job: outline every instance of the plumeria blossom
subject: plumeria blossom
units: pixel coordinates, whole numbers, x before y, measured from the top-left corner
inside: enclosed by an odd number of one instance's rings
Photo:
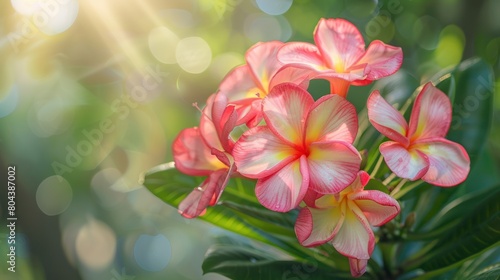
[[[375,80],[391,75],[401,67],[403,57],[401,48],[387,45],[378,40],[372,41],[366,50],[363,38],[358,29],[351,23],[343,19],[321,19],[314,30],[314,37],[315,45],[303,42],[288,43],[281,48],[278,53],[278,58],[281,62],[291,66],[307,69],[314,73],[313,77],[329,80],[331,87],[331,93],[345,97],[350,85],[359,86],[368,84]]]
[[[410,120],[408,125],[402,114],[385,101],[378,91],[372,92],[367,102],[369,120],[376,129],[391,140],[381,144],[379,149],[390,169],[399,177],[414,180],[421,179],[434,185],[445,187],[457,185],[466,179],[470,168],[470,159],[465,149],[459,144],[448,140],[444,138],[448,132],[452,116],[452,110],[449,98],[442,92],[428,82],[422,89],[415,100]]]
[[[297,207],[309,188],[318,193],[336,193],[348,186],[355,178],[360,166],[361,157],[352,144],[357,132],[357,116],[354,106],[346,100],[336,95],[330,95],[324,96],[315,102],[308,92],[295,84],[285,83],[274,87],[266,98],[262,102],[262,113],[267,126],[257,126],[244,133],[234,146],[233,154],[239,173],[247,177],[258,179],[256,186],[256,195],[261,204],[274,211],[285,212]]]
[[[261,109],[261,102],[275,85],[286,82],[299,84],[306,89],[308,85],[307,72],[302,69],[288,67],[277,60],[276,56],[278,51],[285,43],[278,41],[270,41],[272,42],[257,43],[248,50],[246,54],[246,64],[235,68],[224,78],[219,87],[219,94],[226,96],[229,102],[235,106],[238,113],[238,125],[245,123],[250,127],[254,126],[262,120]]]
[[[370,226],[380,226],[393,219],[400,212],[400,207],[397,201],[390,196],[380,191],[374,190],[364,190],[364,186],[369,182],[370,176],[364,171],[359,171],[355,181],[339,193],[323,195],[314,201],[313,205],[307,206],[300,210],[295,226],[295,230],[298,240],[303,246],[310,247],[330,242],[338,252],[348,257],[352,275],[358,277],[365,273],[367,262],[374,250],[375,240],[374,234]]]
[[[179,211],[185,218],[194,218],[203,214],[207,207],[215,205],[219,199],[230,177],[236,172],[233,158],[230,153],[234,144],[229,135],[236,122],[237,116],[235,112],[234,106],[227,106],[227,101],[224,96],[212,95],[208,100],[207,105],[203,111],[200,124],[200,128],[196,127],[183,130],[174,141],[173,146],[173,150],[175,165],[177,169],[186,174],[193,176],[208,176],[205,180],[188,195],[179,205]]]

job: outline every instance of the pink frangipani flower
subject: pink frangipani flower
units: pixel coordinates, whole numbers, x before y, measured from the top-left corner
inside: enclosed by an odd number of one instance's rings
[[[380,226],[393,219],[400,212],[400,207],[397,201],[390,196],[380,191],[374,190],[364,190],[364,186],[369,182],[370,176],[364,171],[359,171],[358,175],[353,183],[339,193],[324,195],[315,200],[314,205],[304,207],[300,211],[295,224],[295,230],[298,240],[303,246],[310,247],[330,242],[338,252],[349,258],[352,276],[358,277],[365,272],[367,262],[373,251],[375,243],[374,234],[370,226]]]
[[[295,67],[307,69],[314,73],[313,78],[329,80],[331,87],[331,93],[345,97],[350,85],[359,86],[368,84],[375,80],[391,75],[399,69],[402,63],[403,57],[401,48],[387,45],[378,40],[373,41],[366,50],[363,38],[358,29],[351,23],[343,19],[321,19],[314,30],[314,40],[316,45],[300,42],[288,43],[281,48],[278,53],[278,59],[283,63]]]
[[[235,106],[238,113],[238,125],[245,123],[250,127],[257,125],[262,119],[261,110],[261,102],[275,85],[286,82],[299,84],[306,89],[308,85],[307,72],[302,69],[288,67],[277,60],[276,56],[278,51],[285,43],[278,41],[270,41],[272,42],[257,43],[248,50],[246,54],[246,64],[235,68],[224,78],[219,87],[219,94],[226,96],[229,102]]]
[[[456,185],[466,180],[470,167],[470,159],[465,149],[459,144],[448,140],[444,138],[448,132],[452,116],[452,109],[449,98],[442,92],[428,82],[422,89],[415,100],[410,120],[408,125],[402,114],[385,101],[378,91],[372,92],[367,102],[369,120],[376,129],[391,140],[381,144],[379,149],[389,167],[397,176],[411,180],[421,179],[436,186],[447,187]]]
[[[239,173],[247,177],[258,179],[256,186],[256,195],[261,204],[272,210],[280,212],[286,212],[298,206],[308,189],[321,193],[332,193],[339,192],[350,184],[355,178],[360,166],[361,157],[352,144],[357,132],[357,116],[354,106],[345,99],[335,95],[324,96],[315,102],[308,92],[295,84],[285,83],[274,87],[266,98],[262,102],[262,112],[267,126],[257,126],[244,133],[234,146],[233,154]]]
[[[234,144],[229,135],[236,122],[237,116],[233,106],[227,106],[226,98],[222,96],[213,95],[207,100],[207,105],[203,111],[199,129],[196,127],[183,130],[174,141],[173,146],[173,153],[176,168],[187,175],[196,176],[208,176],[205,180],[188,195],[179,205],[179,211],[185,218],[194,218],[204,213],[207,207],[215,205],[219,199],[229,179],[236,171],[233,158],[230,154]]]

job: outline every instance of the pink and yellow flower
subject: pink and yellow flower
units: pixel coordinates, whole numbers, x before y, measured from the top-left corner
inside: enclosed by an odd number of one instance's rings
[[[187,175],[196,176],[208,176],[205,180],[188,195],[179,205],[179,213],[188,218],[194,218],[204,213],[207,207],[215,205],[219,199],[230,177],[236,172],[233,158],[230,154],[234,144],[229,135],[236,122],[237,116],[233,106],[228,106],[225,97],[221,96],[213,95],[207,100],[207,105],[203,111],[200,124],[200,128],[196,127],[183,130],[174,141],[173,146],[173,153],[176,168]]]
[[[403,57],[401,48],[387,45],[377,40],[373,41],[366,50],[364,40],[358,29],[351,23],[343,19],[321,19],[314,30],[314,40],[316,45],[300,42],[288,43],[281,48],[278,53],[278,59],[283,63],[295,67],[308,69],[315,74],[311,77],[330,81],[331,93],[345,97],[350,85],[359,86],[368,84],[375,80],[391,75],[401,67]]]
[[[400,212],[400,207],[397,201],[390,196],[380,191],[374,190],[363,190],[371,177],[364,171],[360,171],[354,182],[339,193],[320,196],[312,205],[301,208],[295,226],[295,230],[298,240],[303,246],[310,247],[330,242],[338,252],[349,258],[352,276],[359,277],[365,272],[367,263],[374,249],[375,239],[374,234],[370,226],[380,226],[393,219]]]
[[[262,99],[266,97],[270,91],[275,85],[286,82],[299,84],[306,89],[308,85],[307,72],[301,69],[287,67],[276,59],[277,51],[286,44],[279,41],[270,41],[272,42],[257,43],[248,50],[246,54],[246,64],[235,68],[224,78],[219,87],[219,94],[226,96],[230,104],[235,105],[238,113],[238,125],[245,123],[250,127],[254,126],[262,120],[262,116],[260,111]]]
[[[348,186],[355,178],[360,166],[360,156],[358,152],[352,145],[357,132],[357,116],[354,106],[346,100],[336,95],[330,95],[324,96],[315,102],[307,91],[296,85],[289,83],[276,85],[262,102],[262,113],[267,125],[255,127],[244,133],[235,145],[233,150],[233,154],[239,173],[247,177],[258,179],[256,186],[256,195],[261,204],[274,211],[285,212],[297,207],[309,188],[317,193],[336,193]]]
[[[367,103],[369,120],[376,129],[391,140],[381,144],[379,149],[390,169],[399,177],[414,180],[421,179],[434,185],[445,187],[457,185],[466,179],[470,168],[470,159],[465,149],[459,144],[448,140],[444,138],[448,132],[452,116],[452,110],[449,98],[442,92],[431,84],[427,83],[416,98],[408,125],[402,114],[385,101],[378,91],[372,92]]]

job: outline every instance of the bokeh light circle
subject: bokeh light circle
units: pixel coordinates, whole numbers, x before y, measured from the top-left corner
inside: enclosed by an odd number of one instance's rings
[[[107,225],[99,221],[93,220],[84,225],[78,232],[76,239],[76,252],[79,260],[87,267],[91,269],[98,270],[108,266],[112,261],[114,257],[116,249],[116,237],[112,229]]]
[[[79,9],[79,5],[77,0],[49,0],[45,1],[35,0],[11,0],[11,3],[16,12],[29,17],[29,18],[36,28],[47,35],[55,35],[63,32],[73,25],[77,17]]]
[[[163,234],[159,234],[154,236],[143,234],[136,240],[134,247],[134,258],[139,266],[143,269],[149,271],[157,272],[163,270],[168,264],[171,258],[171,246],[169,241]]]
[[[245,20],[244,25],[244,35],[248,38],[253,42],[265,41],[280,40],[282,36],[282,30],[281,25],[279,21],[276,17],[261,14],[257,15],[249,15]]]
[[[37,189],[36,196],[36,201],[38,206],[42,212],[49,216],[58,215],[62,213],[67,209],[71,202],[73,194],[72,189],[68,181],[61,176],[55,175],[47,178],[41,182]]]
[[[17,85],[13,85],[2,99],[0,99],[0,118],[2,118],[11,114],[16,108],[18,104],[19,98],[19,90]]]
[[[203,39],[199,37],[189,37],[183,39],[177,44],[176,51],[176,58],[177,62],[182,69],[188,73],[197,74],[204,72],[207,69],[211,62],[212,57],[212,53],[210,47],[207,42]]]
[[[176,56],[176,49],[179,39],[177,35],[165,26],[160,26],[150,31],[148,39],[149,47],[151,52],[156,59],[161,62],[167,64],[173,64],[177,63]]]
[[[293,1],[294,0],[271,0],[273,1],[267,0],[257,0],[256,2],[259,8],[265,13],[271,15],[279,15],[283,14],[289,10],[292,5]]]

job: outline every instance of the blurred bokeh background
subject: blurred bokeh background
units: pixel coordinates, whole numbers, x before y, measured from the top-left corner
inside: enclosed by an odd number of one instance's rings
[[[224,232],[200,221],[184,219],[171,207],[164,204],[140,185],[141,174],[156,165],[172,160],[171,143],[178,132],[184,128],[197,125],[199,113],[192,105],[194,101],[202,105],[228,71],[244,62],[245,51],[258,41],[312,41],[312,32],[320,17],[343,17],[357,24],[367,43],[376,39],[404,48],[403,72],[422,83],[439,71],[474,56],[481,57],[494,68],[497,93],[500,85],[500,0],[429,0],[423,1],[401,0],[145,0],[138,1],[96,0],[12,0],[0,2],[0,178],[7,178],[7,166],[16,165],[16,226],[16,273],[7,271],[7,227],[0,227],[1,268],[0,279],[225,279],[215,274],[202,275],[201,262],[214,237]],[[490,162],[497,165],[500,160],[500,98],[496,98],[493,126],[487,148]],[[361,109],[372,86],[351,88],[349,99]],[[1,179],[0,210],[2,221],[6,221],[7,200],[6,179]],[[312,86],[327,91],[324,84],[312,82]]]

